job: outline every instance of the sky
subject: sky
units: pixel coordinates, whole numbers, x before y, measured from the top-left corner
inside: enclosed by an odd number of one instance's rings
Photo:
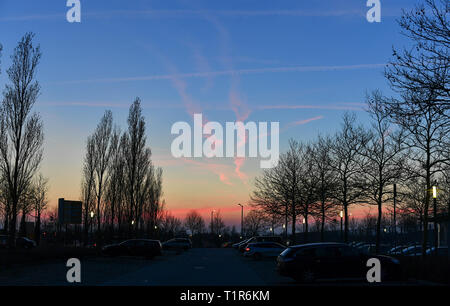
[[[176,136],[170,133],[174,122],[183,121],[193,124],[193,113],[201,113],[207,120],[221,123],[238,121],[280,122],[280,151],[284,152],[290,138],[307,142],[322,134],[334,133],[339,129],[343,112],[354,111],[360,122],[367,125],[368,116],[364,111],[365,92],[380,88],[387,95],[392,93],[383,75],[384,66],[392,56],[392,47],[402,48],[410,43],[401,34],[397,21],[403,9],[411,9],[416,2],[409,0],[381,0],[381,23],[368,23],[366,0],[330,0],[298,1],[236,0],[223,1],[175,0],[155,1],[81,0],[81,23],[69,23],[66,19],[66,0],[0,0],[0,42],[4,48],[1,60],[0,88],[8,82],[5,72],[10,63],[9,56],[24,33],[31,31],[36,34],[35,42],[40,44],[43,55],[36,75],[42,87],[35,109],[44,120],[45,146],[41,172],[49,178],[50,188],[49,194],[50,206],[56,207],[58,198],[79,199],[82,163],[86,139],[93,131],[105,110],[112,110],[115,124],[125,130],[128,108],[136,97],[140,96],[147,125],[147,143],[152,150],[154,164],[163,168],[164,197],[167,209],[181,219],[194,208],[207,218],[212,210],[220,211],[228,224],[239,224],[241,202],[247,211],[255,177],[262,173],[258,158],[173,158],[170,148]],[[362,214],[362,210],[353,207],[354,215]]]

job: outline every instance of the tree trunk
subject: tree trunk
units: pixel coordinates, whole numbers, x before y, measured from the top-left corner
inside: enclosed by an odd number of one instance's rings
[[[344,225],[344,242],[347,243],[348,243],[348,204],[346,203],[344,203],[344,212],[345,216]]]
[[[40,243],[41,229],[40,231],[41,223],[41,212],[39,209],[38,212],[35,227],[35,240],[37,245],[41,244]]]
[[[326,218],[325,213],[325,204],[323,200],[322,199],[321,213],[322,211],[321,220],[321,242],[324,242],[324,237],[325,221]]]

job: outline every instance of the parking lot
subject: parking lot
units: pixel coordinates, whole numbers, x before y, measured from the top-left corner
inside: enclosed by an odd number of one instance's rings
[[[275,270],[276,264],[274,259],[265,259],[256,261],[250,258],[244,258],[236,250],[227,248],[194,248],[183,252],[165,252],[163,256],[159,256],[151,260],[129,257],[91,257],[81,260],[81,285],[116,286],[141,285],[162,286],[293,286],[300,285],[290,278],[279,276]],[[66,280],[67,268],[64,261],[56,261],[37,264],[17,265],[0,270],[0,285],[71,285]],[[347,285],[354,285],[354,283],[333,282],[332,284]],[[388,283],[396,285],[412,284],[404,282],[405,283]]]

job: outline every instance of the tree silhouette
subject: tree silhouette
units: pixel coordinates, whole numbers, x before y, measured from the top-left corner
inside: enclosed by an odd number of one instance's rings
[[[6,71],[11,84],[6,85],[0,113],[0,169],[2,178],[6,180],[8,196],[11,202],[12,213],[10,225],[10,245],[14,247],[16,230],[18,207],[19,202],[24,193],[30,185],[42,159],[43,130],[43,126],[40,116],[31,112],[40,91],[39,83],[35,80],[36,72],[41,56],[40,47],[33,45],[34,34],[28,33],[23,36],[11,56],[12,62],[11,67]]]

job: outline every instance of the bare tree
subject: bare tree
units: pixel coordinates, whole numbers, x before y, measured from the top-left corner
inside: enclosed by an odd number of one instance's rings
[[[429,93],[424,93],[414,92],[404,96],[402,101],[389,102],[392,120],[405,129],[408,133],[408,137],[405,138],[406,143],[411,150],[411,154],[409,155],[411,175],[417,179],[422,178],[425,180],[427,193],[425,199],[423,242],[423,256],[425,256],[428,236],[428,208],[430,205],[430,200],[432,181],[439,173],[442,169],[443,164],[448,161],[448,157],[445,153],[447,146],[446,139],[450,131],[450,123],[447,116],[443,111],[441,107],[434,103],[434,96],[429,97]]]
[[[280,192],[285,196],[290,208],[292,239],[294,243],[296,240],[296,223],[297,217],[301,212],[299,205],[300,203],[300,182],[303,174],[301,166],[302,159],[301,161],[303,147],[300,143],[294,140],[289,140],[289,147],[288,151],[280,156],[279,163],[282,177],[281,180],[282,184],[280,185],[281,189]]]
[[[190,230],[192,235],[194,236],[202,233],[205,229],[205,221],[197,211],[193,210],[187,214],[185,220],[185,224],[186,228]]]
[[[31,112],[40,91],[39,83],[35,79],[36,69],[41,57],[40,47],[33,45],[34,34],[27,32],[18,44],[11,58],[13,63],[7,72],[11,84],[6,85],[0,113],[0,170],[3,177],[7,181],[9,197],[11,201],[12,214],[10,226],[10,245],[14,247],[16,230],[18,206],[19,201],[29,186],[42,160],[43,126],[40,116]]]
[[[402,200],[399,204],[400,211],[402,211],[410,216],[415,216],[416,221],[419,221],[421,231],[425,226],[425,215],[428,215],[430,211],[430,206],[426,206],[426,198],[428,193],[426,189],[426,181],[422,178],[413,178],[406,181],[403,187],[402,194]]]
[[[333,194],[336,187],[336,177],[331,164],[332,162],[331,152],[332,146],[332,140],[328,137],[323,137],[319,136],[317,141],[313,146],[313,151],[311,155],[314,168],[311,175],[315,175],[317,179],[317,191],[319,204],[316,211],[320,224],[321,241],[324,241],[325,224],[330,215],[337,216],[337,210],[335,202],[333,200]]]
[[[35,236],[36,242],[39,246],[40,241],[41,231],[41,217],[43,212],[47,207],[48,201],[47,197],[48,189],[48,179],[41,174],[39,174],[32,186],[32,192],[33,208],[35,216]]]
[[[94,151],[95,168],[96,180],[95,179],[96,186],[96,190],[97,202],[96,206],[97,214],[96,213],[97,221],[97,231],[100,232],[101,228],[101,214],[100,207],[102,199],[103,192],[105,188],[104,181],[106,176],[106,172],[108,168],[111,152],[110,145],[111,147],[112,119],[112,111],[106,111],[98,125],[94,134],[93,133]]]
[[[93,226],[89,217],[90,210],[94,207],[95,184],[95,170],[96,166],[95,161],[95,146],[93,138],[89,136],[86,143],[86,150],[82,172],[83,174],[81,185],[82,195],[84,218],[84,243],[87,244],[88,240],[88,234],[89,226]]]
[[[348,209],[350,205],[358,203],[363,199],[364,193],[362,187],[363,183],[360,179],[361,170],[359,166],[361,163],[359,162],[361,151],[368,137],[361,126],[355,126],[356,116],[353,114],[346,113],[343,118],[343,122],[341,130],[335,135],[335,139],[332,148],[332,155],[333,159],[331,164],[337,178],[337,187],[332,197],[342,206],[344,214],[344,241],[348,243]]]
[[[286,189],[285,182],[286,180],[281,170],[281,166],[279,163],[276,167],[264,170],[262,176],[255,178],[255,189],[252,193],[251,198],[250,205],[256,209],[259,209],[265,212],[266,214],[274,217],[277,216],[284,218],[285,230],[285,237],[287,240],[287,229],[289,213],[289,201],[290,199]]]
[[[143,169],[142,164],[149,155],[150,152],[146,150],[145,143],[146,143],[145,134],[145,122],[143,117],[139,98],[137,98],[130,108],[128,119],[128,130],[126,134],[124,150],[126,181],[126,199],[128,203],[128,227],[132,232],[137,225],[134,221],[139,215],[139,198],[142,186],[142,182],[140,181],[141,173],[146,173],[149,169]]]
[[[304,217],[304,240],[308,242],[309,224],[309,217],[314,217],[317,215],[319,208],[318,202],[320,198],[317,188],[321,179],[314,173],[315,169],[315,165],[313,156],[315,153],[313,145],[305,145],[299,152],[301,162],[299,167],[300,167],[301,176],[299,178],[299,196],[298,194],[300,214]]]
[[[270,222],[270,217],[267,216],[265,212],[261,210],[254,209],[247,213],[247,214],[244,219],[244,226],[246,233],[247,236],[256,236],[260,234],[263,230],[267,228],[267,227]]]
[[[402,51],[393,50],[393,58],[385,72],[386,76],[392,87],[400,93],[411,92],[429,92],[430,96],[434,96],[433,102],[443,108],[448,110],[450,106],[450,93],[449,80],[450,58],[450,31],[449,24],[450,4],[448,0],[425,0],[425,5],[420,5],[411,11],[405,12],[398,22],[402,30],[402,34],[411,39],[414,45],[411,49],[405,49]],[[420,115],[420,109],[414,109],[415,112]]]
[[[226,228],[225,223],[221,215],[220,211],[217,211],[214,215],[212,219],[212,223],[210,224],[211,228],[211,232],[218,235],[222,235],[224,232],[225,226]]]
[[[379,252],[381,235],[381,227],[383,211],[383,204],[392,200],[392,191],[390,188],[394,183],[398,183],[406,167],[406,161],[407,155],[405,153],[406,146],[404,142],[405,132],[403,128],[395,128],[390,122],[389,113],[383,100],[384,99],[380,91],[374,91],[371,95],[367,95],[368,111],[372,119],[369,141],[365,142],[361,153],[363,157],[361,165],[361,177],[365,182],[364,188],[366,189],[368,202],[377,206],[376,241],[376,252]]]
[[[112,133],[110,147],[110,160],[107,171],[108,175],[106,191],[106,200],[109,205],[110,229],[110,235],[113,236],[114,234],[114,226],[116,217],[116,213],[122,199],[123,188],[124,168],[124,161],[121,148],[121,141],[120,143],[121,133],[119,128],[115,128]]]
[[[172,215],[168,212],[167,211],[162,214],[162,215],[159,226],[160,230],[171,237],[173,237],[182,230],[183,226],[182,225],[182,221],[178,218]]]
[[[401,99],[393,99],[389,104],[393,121],[403,127],[409,132],[408,143],[415,153],[411,157],[417,177],[424,177],[427,191],[425,198],[423,241],[422,255],[425,256],[428,236],[428,210],[430,203],[430,191],[432,179],[440,170],[444,162],[448,162],[448,157],[444,153],[449,147],[448,137],[450,125],[449,118],[450,103],[449,98],[449,80],[450,58],[449,54],[450,36],[448,17],[450,10],[448,1],[425,0],[425,5],[418,6],[412,12],[405,12],[399,22],[404,35],[410,38],[414,44],[413,49],[400,52],[394,51],[394,56],[385,73],[393,89],[397,90],[401,95]]]

